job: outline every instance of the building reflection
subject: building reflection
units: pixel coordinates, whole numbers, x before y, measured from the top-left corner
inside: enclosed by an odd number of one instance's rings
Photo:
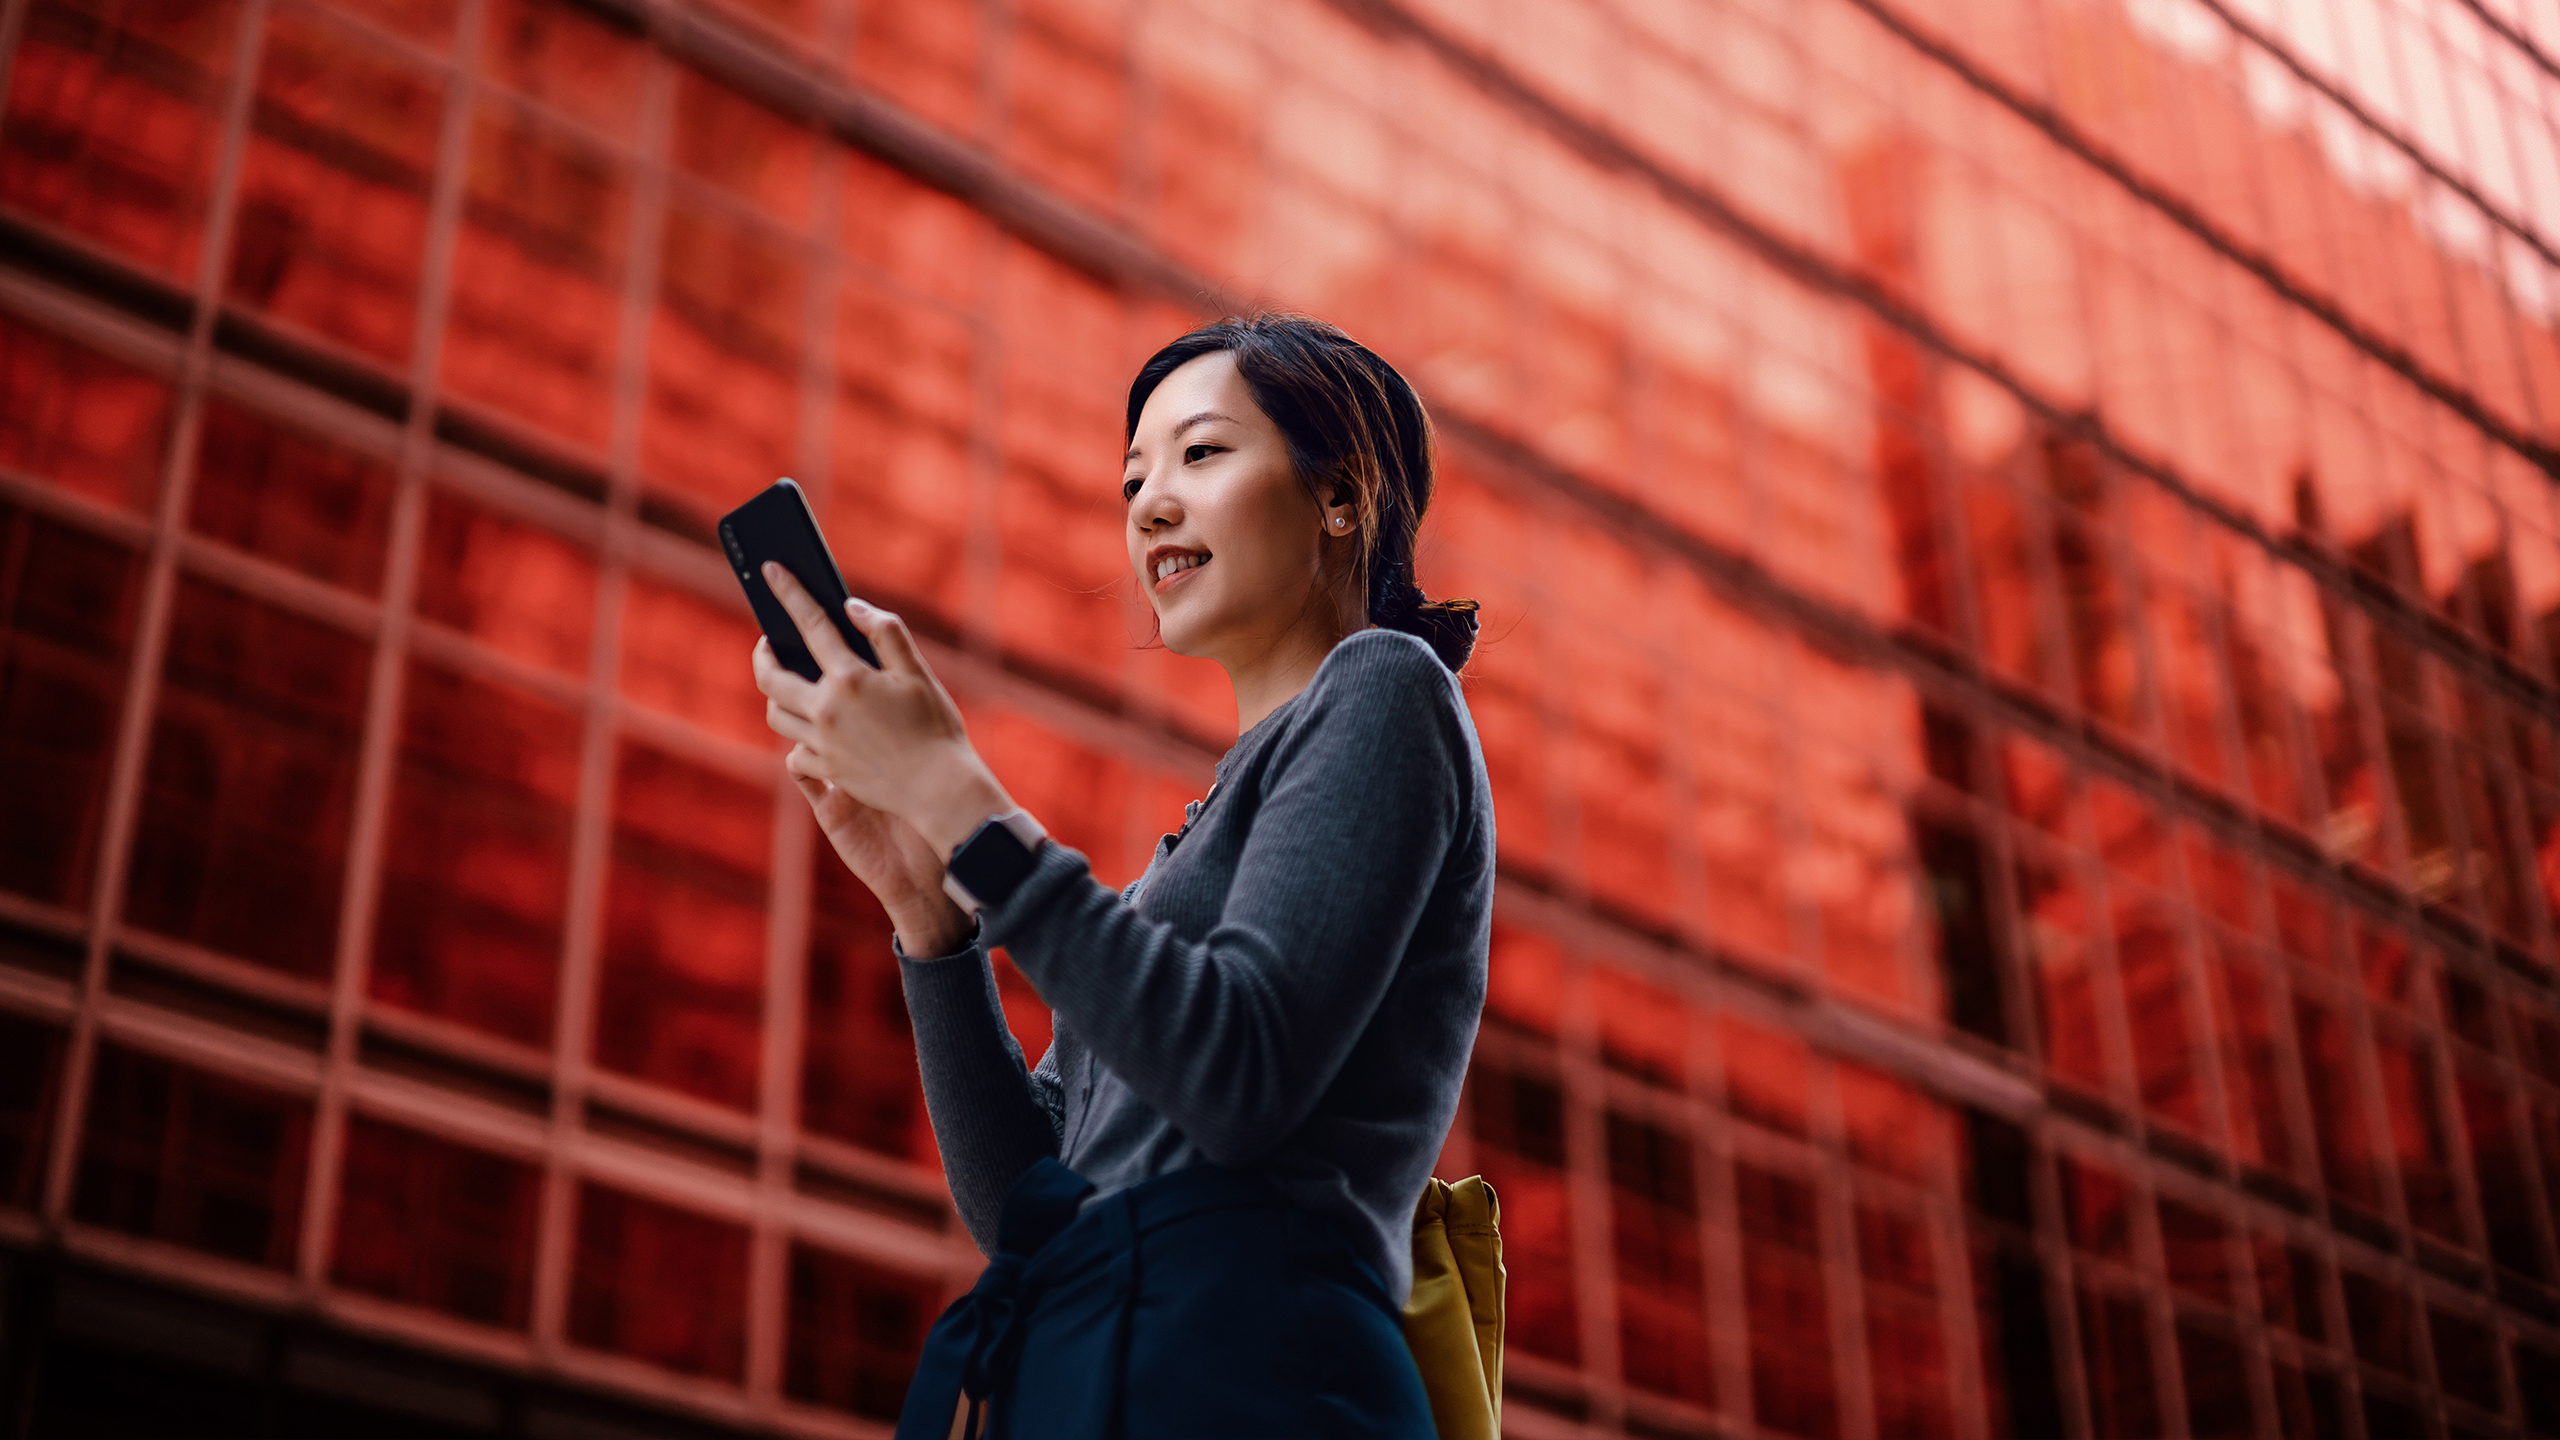
[[[1510,1247],[1509,1429],[1533,1435],[2394,1435],[2560,1433],[2559,556],[2560,18],[2496,0],[1531,3],[798,0],[12,0],[0,33],[0,1274],[10,1305],[0,1415],[6,1433],[884,1434],[925,1322],[976,1267],[942,1190],[882,917],[800,818],[742,660],[753,638],[708,520],[777,473],[811,489],[856,587],[908,616],[1014,791],[1108,880],[1131,877],[1234,733],[1221,677],[1149,645],[1108,484],[1126,375],[1165,337],[1231,303],[1312,309],[1378,344],[1433,404],[1446,466],[1422,580],[1486,606],[1469,687],[1503,831],[1492,998],[1445,1172],[1493,1178]],[[1007,1014],[1036,1057],[1048,1017],[1006,970]]]

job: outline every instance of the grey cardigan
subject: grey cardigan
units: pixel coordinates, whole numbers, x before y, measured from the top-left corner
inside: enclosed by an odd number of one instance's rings
[[[1269,1178],[1292,1203],[1331,1220],[1401,1302],[1411,1288],[1411,1214],[1454,1116],[1485,993],[1495,861],[1494,814],[1480,746],[1455,678],[1416,636],[1369,629],[1340,642],[1305,689],[1248,730],[1216,765],[1217,780],[1128,890],[1116,894],[1093,880],[1085,856],[1053,841],[1014,895],[981,913],[981,937],[953,956],[901,960],[926,1100],[957,1209],[981,1250],[992,1254],[1002,1200],[1013,1181],[1041,1156],[1057,1156],[1106,1194],[1200,1162],[1247,1168]],[[985,946],[1000,945],[1053,1010],[1054,1041],[1032,1069],[1004,1022]]]

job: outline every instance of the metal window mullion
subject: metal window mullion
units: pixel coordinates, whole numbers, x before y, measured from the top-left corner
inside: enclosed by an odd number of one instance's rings
[[[231,56],[232,69],[221,112],[221,146],[192,288],[193,312],[177,378],[175,407],[160,475],[160,493],[118,725],[88,920],[87,942],[71,1036],[57,1097],[42,1212],[58,1225],[70,1204],[73,1162],[84,1120],[112,932],[119,918],[130,845],[139,822],[144,767],[177,578],[177,559],[194,473],[193,458],[238,198],[269,0],[243,0]]]
[[[1994,741],[2000,729],[1995,722],[1976,726],[1969,757],[1976,773],[1975,798],[1980,802],[1971,817],[1984,846],[1988,867],[1986,899],[1993,923],[1991,963],[1997,968],[2003,1018],[2010,1030],[2007,1049],[2028,1063],[2033,1071],[2050,1073],[2052,1066],[2050,1039],[2043,1031],[2039,1001],[2041,967],[2025,904],[2018,890],[2018,847],[2011,820],[2006,778]]]
[[[630,531],[638,525],[640,412],[646,396],[647,348],[656,295],[667,182],[666,148],[672,108],[673,64],[654,50],[645,53],[637,151],[631,161],[633,191],[626,222],[632,227],[619,318],[608,494],[598,561],[596,615],[588,668],[586,712],[552,1053],[551,1139],[538,1229],[531,1327],[537,1354],[556,1357],[568,1343],[565,1331],[574,1262],[578,1138],[582,1130],[611,838],[610,811],[624,596],[629,572]]]
[[[1794,646],[1783,642],[1802,638],[1789,631],[1771,651],[1772,687],[1749,702],[1769,722],[1770,746],[1778,776],[1771,788],[1780,844],[1772,854],[1809,853],[1814,830],[1806,806],[1804,730],[1789,712],[1787,698],[1796,694],[1795,673],[1798,662]],[[1782,969],[1821,1008],[1837,1006],[1822,960],[1824,937],[1818,905],[1802,894],[1802,886],[1788,878],[1783,865],[1779,866],[1780,898],[1786,914],[1791,953],[1779,957]]]
[[[1749,1426],[1755,1413],[1751,1390],[1748,1293],[1734,1174],[1735,1153],[1724,1072],[1720,1026],[1702,1019],[1693,1025],[1688,1048],[1694,1122],[1698,1143],[1693,1153],[1700,1202],[1698,1222],[1710,1317],[1723,1317],[1709,1327],[1708,1338],[1717,1410],[1740,1426]]]
[[[2488,275],[2506,333],[2507,355],[2512,371],[2510,381],[2521,398],[2528,421],[2547,434],[2560,418],[2545,413],[2517,329],[2528,322],[2508,287],[2501,256],[2512,245],[2536,252],[2549,249],[2547,241],[2540,245],[2512,233],[2503,237],[2492,235],[2489,256],[2479,263]],[[2529,203],[2534,189],[2523,167],[2524,147],[2516,139],[2517,129],[2530,123],[2497,73],[2498,67],[2485,58],[2479,72],[2499,93],[2493,105],[2501,135],[2500,142],[2509,160],[2514,193]],[[2555,132],[2549,142],[2560,148],[2560,129],[2553,125],[2557,117],[2545,112],[2543,126]],[[2537,252],[2524,262],[2552,269],[2545,257]],[[2432,25],[2440,55],[2446,46],[2442,32]]]
[[[2560,1214],[2550,1202],[2555,1190],[2560,1190],[2560,1174],[2546,1174],[2533,1129],[2533,1088],[2518,1060],[2524,1038],[2514,1033],[2515,1008],[2510,992],[2525,988],[2498,966],[2491,966],[2488,991],[2494,1002],[2490,1016],[2494,1043],[2492,1077],[2496,1084],[2503,1120],[2513,1134],[2528,1194],[2530,1215],[2545,1275],[2560,1274]]]
[[[2505,798],[2505,814],[2492,820],[2504,829],[2508,853],[2516,857],[2534,856],[2540,847],[2530,830],[2531,818],[2523,758],[2516,753],[2511,700],[2469,681],[2489,709],[2480,722],[2488,732],[2479,747],[2489,772],[2489,785]],[[2560,916],[2553,913],[2542,885],[2529,882],[2522,887],[2521,902],[2526,907],[2527,929],[2526,946],[2536,958],[2547,961],[2554,953],[2555,927],[2560,927]],[[2500,547],[2514,544],[2511,522],[2500,505]],[[2527,625],[2519,614],[2512,623],[2528,631],[2539,627]],[[2536,723],[2528,713],[2526,723]]]
[[[2445,1142],[2441,1159],[2450,1173],[2465,1244],[2484,1265],[2494,1270],[2484,1209],[2478,1195],[2467,1128],[2461,1109],[2453,1043],[2438,1001],[2440,955],[2435,966],[2424,965],[2423,929],[2410,925],[2415,993],[2402,1002],[2421,1024],[2410,1026],[2426,1043],[2426,1056],[2411,1056],[2423,1071],[2417,1078],[2427,1091],[2416,1098]],[[2468,743],[2441,721],[2450,697],[2441,693],[2442,684],[2423,685],[2433,762],[2448,800],[2449,820],[2458,832],[2454,842],[2466,859],[2475,849],[2471,836],[2480,824],[2498,825],[2500,816],[2474,817],[2452,756],[2455,749]],[[2499,766],[2490,754],[2476,755],[2485,788],[2500,784]],[[2500,929],[2487,921],[2486,903],[2474,903],[2482,934],[2493,949]],[[2464,888],[2477,896],[2477,883],[2466,883]]]
[[[2078,1307],[2081,1279],[2076,1257],[2069,1245],[2051,1134],[2059,1122],[2048,1114],[2029,1121],[2031,1240],[2045,1293],[2056,1374],[2057,1399],[2067,1435],[2082,1437],[2096,1435]]]
[[[2197,1064],[2204,1091],[2206,1141],[2234,1163],[2237,1156],[2230,1078],[2225,1070],[2222,1037],[2213,1001],[2215,978],[2207,963],[2209,930],[2198,901],[2196,877],[2188,871],[2186,846],[2170,843],[2169,895],[2179,911],[2181,990],[2193,1039],[2190,1060]],[[2214,742],[2223,749],[2225,775],[2239,774],[2242,790],[2248,789],[2247,770],[2233,771],[2227,677],[2217,615],[2205,619],[2205,660],[2213,675]],[[2178,539],[2184,565],[2191,573],[2198,558],[2194,514],[2172,498],[2177,507]],[[2160,582],[2175,587],[2191,618],[2205,618],[2197,608],[2198,597],[2181,574]],[[2153,816],[2166,838],[2176,835],[2175,806],[2161,805]]]
[[[2165,1240],[2158,1227],[2158,1194],[2154,1177],[2161,1164],[2137,1144],[2127,1141],[2119,1152],[2128,1182],[2129,1226],[2142,1293],[2142,1310],[2152,1354],[2155,1390],[2164,1436],[2182,1439],[2189,1434],[2189,1407],[2182,1358],[2177,1342],[2175,1293],[2169,1287]]]
[[[401,705],[411,607],[424,525],[426,476],[434,454],[432,386],[438,369],[468,154],[474,73],[466,62],[444,66],[445,102],[423,258],[409,381],[410,404],[398,461],[386,573],[375,632],[365,731],[359,755],[354,821],[347,854],[321,1090],[313,1131],[297,1271],[307,1291],[321,1285],[334,1232],[350,1079],[358,1061],[362,1011],[368,988],[372,924],[379,896]],[[475,54],[487,0],[459,0],[455,54],[466,57]]]
[[[1661,605],[1649,617],[1662,645],[1657,672],[1662,678],[1662,702],[1658,718],[1671,894],[1667,901],[1675,932],[1688,936],[1690,946],[1703,951],[1713,946],[1713,905],[1709,874],[1712,861],[1703,842],[1701,821],[1708,792],[1696,737],[1704,708],[1698,694],[1711,684],[1687,655],[1674,605]]]
[[[2116,942],[2115,881],[2096,846],[2094,807],[2087,792],[2086,771],[2076,768],[2072,780],[2079,831],[2064,848],[2065,864],[2077,871],[2083,894],[2090,898],[2090,932],[2084,943],[2083,962],[2090,979],[2088,993],[2105,1054],[2107,1101],[2119,1109],[2127,1124],[2138,1133],[2149,1130],[2149,1118],[2134,1053]]]
[[[1564,1142],[1574,1291],[1583,1376],[1596,1424],[1614,1428],[1624,1414],[1625,1394],[1617,1317],[1611,1188],[1603,1118],[1607,1104],[1587,964],[1569,962],[1558,1022],[1557,1073],[1564,1096]]]
[[[1931,1243],[1936,1309],[1943,1336],[1942,1354],[1949,1381],[1948,1402],[1953,1431],[1956,1435],[1988,1435],[1991,1430],[1990,1401],[1985,1382],[1987,1373],[1975,1286],[1975,1267],[1963,1196],[1963,1180],[1955,1142],[1964,1108],[1945,1103],[1948,1145],[1933,1146],[1924,1187],[1933,1192],[1926,1214]]]
[[[1845,1440],[1871,1440],[1877,1433],[1863,1280],[1854,1219],[1856,1189],[1845,1153],[1847,1124],[1837,1079],[1837,1061],[1817,1053],[1807,1097],[1809,1127],[1817,1149],[1814,1170],[1820,1180],[1815,1193],[1815,1219],[1821,1252],[1817,1269],[1825,1293],[1838,1428]]]

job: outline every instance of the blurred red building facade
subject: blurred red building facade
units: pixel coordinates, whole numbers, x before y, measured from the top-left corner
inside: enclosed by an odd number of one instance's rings
[[[0,1433],[884,1434],[924,1322],[977,1264],[941,1190],[880,915],[823,851],[778,769],[744,662],[752,636],[707,519],[780,472],[810,486],[856,586],[907,613],[1014,791],[1112,880],[1133,874],[1233,734],[1221,677],[1155,648],[1121,565],[1113,468],[1124,379],[1157,343],[1229,303],[1276,302],[1337,318],[1404,366],[1436,409],[1447,462],[1423,579],[1487,607],[1469,692],[1498,790],[1503,864],[1491,1010],[1444,1170],[1496,1179],[1512,1260],[1508,1429],[1520,1435],[2394,1435],[2560,1433],[2560,734],[2559,10],[2545,0],[1277,0],[665,0],[6,0],[0,23],[0,923]],[[1036,1056],[1046,1016],[1011,986],[1015,1027]]]

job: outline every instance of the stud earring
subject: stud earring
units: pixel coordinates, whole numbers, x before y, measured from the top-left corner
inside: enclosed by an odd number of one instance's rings
[[[1346,517],[1334,517],[1332,524],[1338,529],[1344,526],[1348,523]]]

